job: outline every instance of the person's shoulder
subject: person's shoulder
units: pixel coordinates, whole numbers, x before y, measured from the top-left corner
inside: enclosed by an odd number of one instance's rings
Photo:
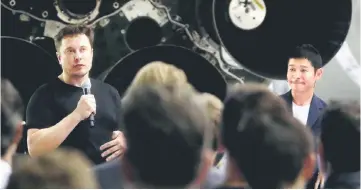
[[[321,105],[322,103],[323,107],[327,107],[327,104],[324,100],[320,99],[321,101]]]
[[[95,87],[99,88],[103,90],[108,90],[112,93],[118,93],[118,92],[115,87],[114,87],[111,85],[100,80],[91,78],[92,87],[93,86],[97,86]]]
[[[49,92],[51,92],[54,87],[55,89],[58,82],[57,79],[53,79],[55,80],[51,80],[50,82],[46,83],[43,84],[38,87],[33,94],[33,95],[42,94],[49,94]]]
[[[49,102],[49,101],[52,97],[52,95],[57,86],[58,81],[54,80],[53,80],[49,82],[41,85],[35,90],[31,96],[27,105],[27,110],[31,110],[36,109],[40,106],[38,105],[48,105],[44,102]]]
[[[114,89],[114,87],[109,84],[97,79],[91,78],[91,82],[92,86],[97,86],[98,88],[109,89]]]
[[[327,103],[322,99],[316,95],[315,96],[319,104],[323,107],[327,107]]]

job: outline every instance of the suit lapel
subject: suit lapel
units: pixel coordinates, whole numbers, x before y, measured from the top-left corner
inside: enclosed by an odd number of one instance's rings
[[[310,107],[307,121],[307,125],[312,127],[318,118],[320,114],[322,108],[319,98],[317,96],[313,95],[313,96]]]
[[[283,99],[285,100],[289,107],[291,112],[293,112],[292,107],[293,98],[292,97],[291,91],[289,91],[283,95],[282,96]]]
[[[312,126],[314,125],[318,118],[320,114],[322,107],[322,105],[319,99],[316,95],[313,95],[311,102],[311,104],[309,110],[307,122],[307,126],[313,127]],[[291,111],[293,113],[292,107],[293,101],[293,99],[291,91],[289,91],[283,95],[282,96],[282,97],[287,103],[288,104]]]

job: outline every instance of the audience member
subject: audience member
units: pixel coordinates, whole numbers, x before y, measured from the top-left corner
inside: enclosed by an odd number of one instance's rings
[[[193,91],[187,88],[180,88],[173,86],[153,85],[135,87],[128,91],[122,102],[123,118],[128,147],[122,162],[123,180],[125,188],[183,188],[190,187],[195,188],[199,187],[203,184],[209,168],[212,164],[211,160],[207,159],[211,153],[211,130],[209,130],[210,120],[204,108],[199,102]]]
[[[140,69],[136,74],[131,84],[128,88],[128,91],[134,88],[145,85],[152,85],[156,84],[158,85],[179,86],[179,88],[184,88],[184,86],[192,88],[187,81],[187,77],[183,70],[180,69],[173,65],[169,64],[159,61],[155,61],[147,64]],[[120,171],[121,165],[121,161],[122,160],[119,159],[101,164],[94,167],[94,170],[97,176],[99,183],[102,188],[108,188],[115,189],[122,188],[121,172]]]
[[[144,66],[138,71],[131,84],[129,88],[134,88],[132,87],[148,84],[155,84],[170,85],[174,86],[183,85],[188,83],[188,80],[186,75],[182,69],[180,69],[173,65],[160,61],[155,61],[149,63]]]
[[[303,125],[288,112],[285,102],[261,85],[246,84],[231,89],[225,101],[225,105],[222,120],[222,139],[229,155],[227,180],[222,188],[243,188],[250,187],[259,189],[268,188],[303,188],[307,181],[312,175],[314,169],[315,159],[312,136],[310,130]]]
[[[322,122],[321,143],[322,141],[321,152],[323,153],[325,160],[330,166],[330,174],[325,184],[325,188],[330,189],[360,189],[360,111],[359,102],[331,102],[328,108],[325,110]]]
[[[1,143],[1,155],[3,155],[11,144],[17,128],[17,126],[23,122],[22,117],[23,119],[24,107],[21,98],[18,92],[11,82],[7,79],[2,78],[1,81],[1,130],[2,134]]]
[[[56,149],[56,150],[38,157],[23,157],[20,164],[14,167],[14,171],[10,179],[8,188],[25,189],[96,189],[98,186],[94,174],[88,171],[92,165],[90,161],[82,154],[79,151],[70,149]]]
[[[9,80],[2,78],[1,81],[1,148],[0,171],[0,187],[1,189],[6,187],[8,183],[8,179],[12,172],[13,162],[13,158],[16,153],[16,150],[20,141],[22,137],[23,129],[24,124],[22,120],[22,116],[24,109],[22,101],[20,96],[18,92]]]
[[[220,141],[220,128],[221,116],[223,109],[223,102],[214,95],[207,93],[201,93],[199,97],[201,102],[205,102],[207,110],[212,122],[210,126],[213,131],[214,135],[212,149],[213,147],[213,154],[211,159],[213,160],[213,166],[210,170],[206,179],[205,188],[213,188],[221,185],[224,181],[226,174],[226,156]]]

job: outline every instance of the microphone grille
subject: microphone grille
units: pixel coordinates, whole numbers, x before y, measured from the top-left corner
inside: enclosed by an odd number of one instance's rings
[[[85,88],[90,89],[91,87],[91,82],[89,78],[83,83],[82,88],[85,89]]]

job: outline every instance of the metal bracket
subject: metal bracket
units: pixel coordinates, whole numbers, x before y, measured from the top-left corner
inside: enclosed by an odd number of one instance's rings
[[[54,38],[57,33],[63,28],[66,26],[66,25],[56,21],[49,20],[45,22],[44,31],[44,36],[51,37],[49,38]]]
[[[57,15],[61,20],[67,23],[72,24],[78,24],[87,23],[92,21],[97,17],[99,13],[99,9],[101,4],[101,0],[97,0],[96,2],[96,6],[92,12],[87,16],[83,18],[77,19],[69,17],[61,8],[57,2],[58,1],[55,1],[54,6],[58,14]]]
[[[119,15],[124,16],[129,20],[127,21],[131,21],[139,17],[145,16],[154,19],[161,27],[167,23],[168,21],[166,13],[162,10],[161,9],[157,9],[152,3],[147,0],[131,0],[121,7],[121,11],[122,11]]]

